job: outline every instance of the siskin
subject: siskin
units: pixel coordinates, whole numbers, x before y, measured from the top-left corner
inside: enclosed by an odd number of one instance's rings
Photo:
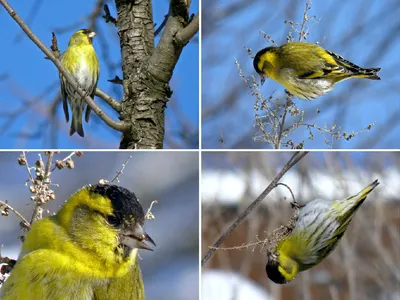
[[[8,279],[0,291],[1,300],[17,299],[21,300],[36,299],[46,300],[57,299],[117,299],[144,300],[144,290],[140,267],[137,259],[138,249],[152,250],[144,241],[156,244],[143,229],[145,219],[144,210],[133,193],[124,188],[113,185],[104,185],[99,184],[92,186],[86,186],[72,195],[56,215],[45,218],[34,223],[27,235],[17,262]]]
[[[253,63],[254,68],[261,77],[261,85],[268,76],[283,85],[289,93],[301,99],[310,100],[314,99],[330,91],[337,82],[351,78],[364,78],[376,80],[381,80],[377,73],[381,68],[371,68],[365,69],[358,66],[345,59],[341,56],[312,43],[302,42],[291,42],[278,47],[268,47],[261,50],[256,54]]]
[[[92,38],[96,36],[96,33],[82,28],[73,34],[69,41],[68,47],[66,50],[60,57],[61,62],[68,72],[71,73],[82,89],[93,98],[95,93],[99,77],[100,70],[97,56],[92,44]],[[91,108],[87,106],[85,101],[68,83],[60,72],[61,93],[63,104],[63,108],[65,116],[67,122],[69,122],[69,116],[67,98],[70,104],[72,112],[72,120],[69,134],[70,136],[76,132],[81,136],[84,137],[84,132],[82,126],[82,113],[86,105],[85,122],[89,121]]]
[[[315,200],[301,208],[294,228],[290,235],[278,242],[274,253],[269,253],[266,268],[267,276],[274,282],[279,284],[283,284],[293,280],[298,273],[306,270],[318,264],[332,252],[338,244],[341,238],[345,232],[356,211],[367,197],[368,194],[380,183],[376,180],[356,195],[340,200],[333,201]]]

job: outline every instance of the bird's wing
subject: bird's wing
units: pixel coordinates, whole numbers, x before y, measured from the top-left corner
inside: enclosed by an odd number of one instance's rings
[[[328,54],[332,56],[338,66],[342,67],[342,68],[353,72],[356,73],[362,68],[349,61],[345,59],[341,56],[331,51],[327,50],[325,50]]]
[[[65,87],[65,79],[60,73],[60,78],[61,92],[61,96],[63,104],[63,109],[65,117],[67,124],[69,121],[69,115],[68,106],[67,95]]]
[[[340,80],[358,73],[363,69],[356,65],[345,59],[341,56],[331,51],[320,48],[323,50],[318,51],[317,55],[319,56],[321,65],[315,72],[310,71],[300,75],[299,78],[302,79],[333,79],[336,81]]]
[[[60,84],[61,88],[60,90],[61,94],[61,98],[63,103],[63,107],[64,113],[66,120],[66,122],[69,122],[68,101],[67,103],[67,93],[65,87],[65,78],[61,75],[63,74],[59,73]],[[60,56],[60,60],[62,61],[63,57],[65,53],[64,53]]]

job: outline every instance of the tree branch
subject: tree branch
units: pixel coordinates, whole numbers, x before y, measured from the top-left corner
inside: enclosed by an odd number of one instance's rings
[[[295,153],[286,164],[264,191],[258,196],[256,200],[252,202],[244,212],[240,214],[236,221],[222,234],[214,244],[203,257],[201,264],[203,266],[209,259],[216,250],[224,241],[235,229],[250,213],[278,184],[283,175],[302,159],[302,158],[309,153],[305,151],[303,152],[295,152]]]
[[[110,22],[116,26],[116,20],[115,18],[111,16],[109,8],[107,4],[104,4],[103,10],[104,8],[105,15],[101,17],[105,19],[106,23]]]
[[[7,215],[7,210],[11,210],[13,212],[22,220],[23,224],[26,228],[30,228],[31,224],[24,218],[24,216],[15,209],[8,204],[6,199],[6,201],[0,201],[0,205],[1,211],[0,209],[1,214],[6,215]]]
[[[193,19],[186,27],[182,29],[177,32],[174,38],[174,42],[178,45],[182,46],[186,45],[189,41],[199,30],[199,14],[197,13],[195,17]]]
[[[158,36],[158,35],[162,30],[165,26],[168,19],[168,14],[164,16],[164,19],[158,28],[155,30],[154,35],[155,37]]]
[[[68,82],[78,93],[86,102],[89,106],[107,125],[116,130],[122,132],[126,132],[130,127],[127,123],[123,122],[119,122],[114,120],[103,111],[94,101],[90,96],[86,95],[85,91],[83,91],[70,73],[63,67],[61,63],[53,54],[40,40],[30,29],[18,15],[12,7],[8,3],[6,0],[0,0],[0,3],[26,34],[46,55],[56,66],[62,75],[66,78]]]
[[[110,105],[113,109],[119,113],[121,112],[121,105],[119,101],[115,99],[99,88],[97,87],[95,94],[97,96],[104,100],[106,103]]]

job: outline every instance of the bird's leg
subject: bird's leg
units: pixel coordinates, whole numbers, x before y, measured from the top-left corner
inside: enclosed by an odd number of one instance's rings
[[[286,89],[285,88],[286,98],[286,108],[292,105],[293,101],[292,100],[293,95]]]
[[[290,203],[293,210],[294,210],[293,214],[290,219],[288,223],[287,227],[290,232],[294,229],[299,213],[301,207],[304,207],[304,205],[300,205],[297,201],[291,201]]]
[[[293,95],[286,89],[285,88],[285,92],[288,98],[289,96],[291,98]]]
[[[86,89],[81,89],[83,90],[85,94],[83,98],[86,98],[86,96],[90,96],[89,91],[84,90]]]

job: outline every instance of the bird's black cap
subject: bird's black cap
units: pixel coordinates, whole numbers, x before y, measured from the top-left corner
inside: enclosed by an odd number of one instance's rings
[[[270,46],[272,47],[268,47],[261,50],[255,55],[253,62],[253,66],[257,73],[262,73],[262,70],[259,69],[258,64],[260,60],[262,55],[267,52],[274,51],[277,47]]]
[[[143,224],[144,222],[144,211],[135,194],[127,189],[119,186],[108,184],[98,184],[90,187],[89,189],[90,193],[98,194],[108,198],[111,202],[114,209],[114,214],[119,217],[130,215],[134,217],[136,222]]]
[[[278,262],[271,259],[268,259],[268,261],[266,267],[266,272],[269,278],[269,279],[278,284],[283,284],[287,283],[287,281],[283,275],[279,272],[278,268],[279,264]]]

